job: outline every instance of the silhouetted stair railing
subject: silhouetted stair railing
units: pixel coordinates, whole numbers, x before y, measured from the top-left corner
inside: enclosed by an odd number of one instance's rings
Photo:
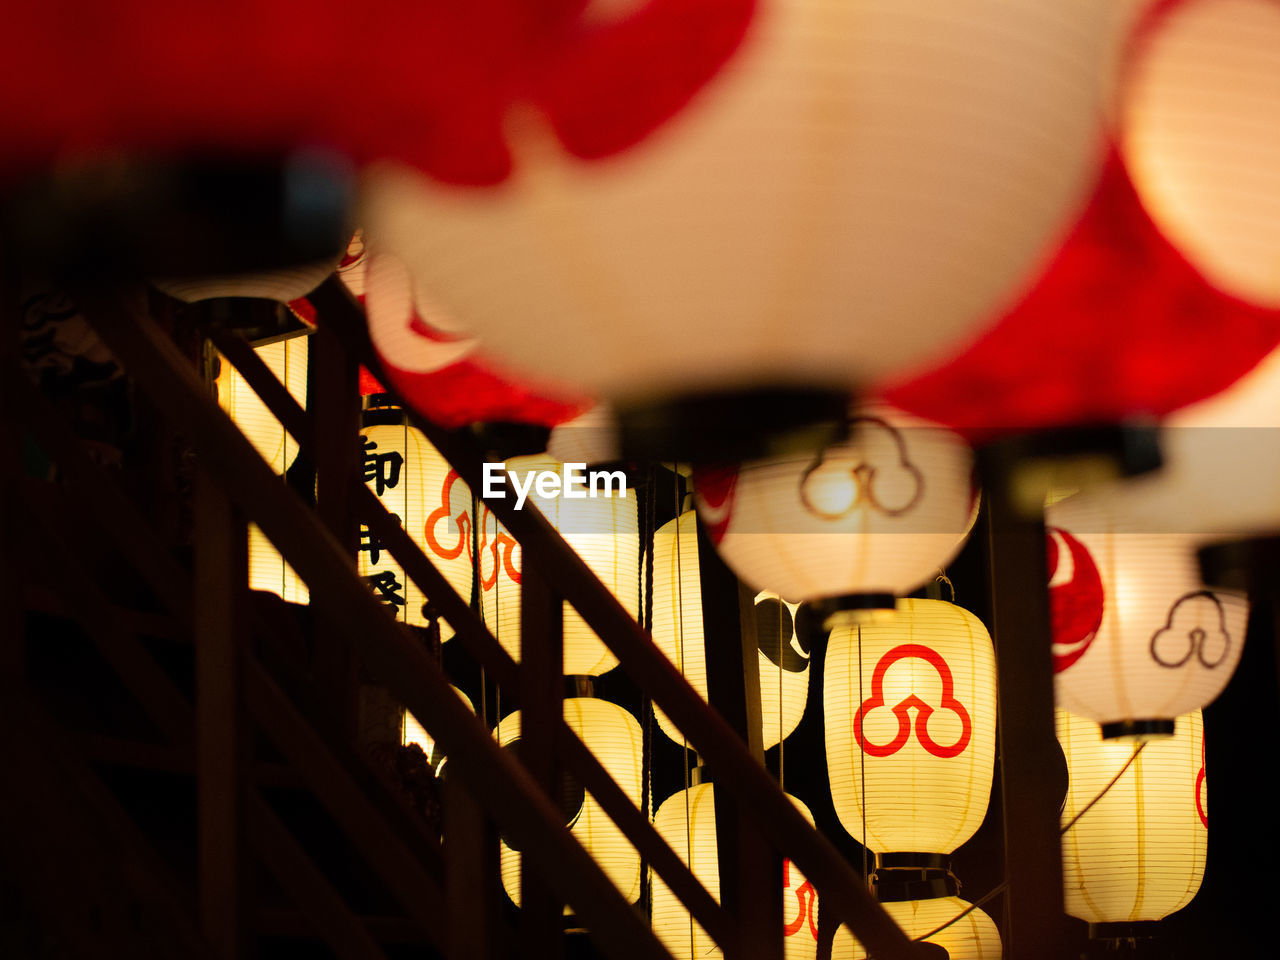
[[[421,720],[451,758],[445,829],[453,842],[447,850],[449,943],[460,943],[474,931],[475,910],[455,909],[452,888],[468,882],[468,865],[457,861],[452,852],[463,845],[451,825],[467,823],[473,809],[482,809],[541,869],[541,879],[562,903],[569,903],[610,957],[644,958],[668,956],[646,923],[631,907],[563,825],[558,810],[519,763],[502,750],[473,714],[451,693],[446,679],[432,656],[397,623],[357,576],[343,548],[292,491],[279,481],[213,399],[191,365],[148,316],[111,298],[89,294],[79,297],[86,315],[101,337],[159,409],[180,426],[194,448],[201,465],[248,520],[258,524],[311,589],[312,605],[342,634],[358,641],[365,667]]]
[[[176,621],[191,622],[192,576],[175,561],[164,543],[117,487],[114,476],[92,461],[41,393],[22,376],[13,387],[24,419],[37,441],[72,483],[73,496],[40,481],[23,481],[24,501],[34,508],[25,523],[42,529],[27,531],[26,542],[46,544],[59,573],[48,580],[66,591],[63,601],[171,746],[188,749],[193,740],[194,710],[117,617],[75,557],[99,526],[134,563],[138,572]],[[438,841],[419,822],[387,805],[376,806],[360,776],[361,761],[337,737],[323,738],[311,728],[254,657],[244,656],[240,664],[248,710],[293,765],[423,933],[443,947],[442,857]],[[381,951],[255,789],[245,790],[245,819],[251,847],[341,958],[382,957]],[[257,635],[270,633],[252,609],[247,613]]]
[[[755,761],[736,733],[715,711],[711,710],[614,597],[606,591],[586,565],[537,511],[516,511],[508,498],[485,503],[521,546],[525,556],[577,610],[591,628],[615,654],[629,674],[685,734],[716,773],[717,781],[737,802],[775,849],[785,853],[815,886],[837,923],[846,923],[872,954],[881,957],[910,957],[915,952],[907,938],[867,890],[864,883],[835,848],[801,817],[764,768]],[[360,309],[340,281],[332,277],[310,296],[322,323],[337,332],[351,354],[384,383],[388,382],[368,339]],[[474,491],[482,489],[482,456],[476,445],[419,417],[414,422]],[[747,943],[743,950],[757,949]]]

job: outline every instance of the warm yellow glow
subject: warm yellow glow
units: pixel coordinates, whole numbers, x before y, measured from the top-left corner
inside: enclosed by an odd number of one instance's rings
[[[927,940],[946,949],[951,960],[1001,960],[1002,944],[995,922],[979,907]],[[884,903],[884,908],[909,937],[915,938],[931,931],[966,910],[971,905],[958,897],[942,897],[925,900]],[[862,960],[868,956],[846,926],[837,930],[833,944],[832,960]]]
[[[299,450],[297,441],[290,435],[230,362],[221,355],[216,387],[219,404],[276,474],[283,474],[292,464]],[[290,602],[306,604],[309,598],[308,588],[257,525],[250,524],[248,530],[248,578],[250,589],[272,592]],[[300,336],[256,348],[255,352],[299,404],[305,407],[309,336]]]
[[[1102,493],[1072,497],[1049,508],[1045,516],[1060,563],[1049,584],[1053,604],[1089,606],[1085,585],[1095,567],[1102,586],[1101,622],[1092,638],[1081,630],[1055,637],[1055,654],[1060,657],[1055,686],[1057,702],[1067,709],[1100,723],[1173,718],[1210,703],[1226,685],[1243,650],[1248,604],[1242,595],[1222,590],[1204,591],[1195,558],[1196,539],[1190,534],[1137,532],[1125,526],[1117,510],[1123,503]],[[1064,531],[1084,548],[1079,557],[1058,530]]]
[[[405,746],[412,744],[420,746],[438,776],[446,758],[443,753],[439,753],[434,739],[407,709],[403,712],[402,735],[402,742]],[[450,686],[451,690],[462,700],[470,711],[474,712],[474,704],[458,687]]]
[[[1137,758],[1108,792],[1074,824],[1062,839],[1065,905],[1069,914],[1094,923],[1158,920],[1185,906],[1198,892],[1205,870],[1208,816],[1202,715],[1199,710],[1178,718],[1174,736],[1148,741]],[[1136,744],[1102,741],[1096,722],[1057,710],[1057,733],[1067,760],[1070,784],[1062,815],[1064,826],[1101,792],[1132,755]]]
[[[627,489],[625,497],[615,495],[571,499],[561,496],[539,496],[532,485],[524,509],[538,509],[633,617],[639,612],[640,545],[636,491]],[[520,659],[520,575],[523,551],[502,525],[482,506],[480,535],[481,607],[491,630],[513,658]],[[600,675],[617,666],[618,660],[566,601],[563,618],[564,674]],[[561,474],[562,462],[544,456],[514,458],[507,466],[524,477],[530,472],[545,470]]]
[[[471,537],[472,510],[470,490],[419,430],[406,424],[365,426],[361,431],[364,482],[388,510],[398,516],[407,533],[463,599],[470,599],[472,586]],[[418,626],[428,623],[421,610],[427,598],[386,549],[362,527],[357,572],[369,581],[377,597],[395,607],[397,618]],[[452,636],[452,627],[441,621],[442,640]]]
[[[661,804],[654,817],[654,827],[718,902],[720,894],[720,884],[713,784],[704,783],[676,793]],[[699,960],[704,957],[721,957],[723,953],[701,926],[697,924],[656,871],[653,875],[653,929],[668,951],[678,960]],[[811,960],[817,956],[817,929],[818,901],[814,888],[789,861],[784,861],[783,911],[785,956],[788,960]],[[795,797],[788,797],[811,825],[814,819],[807,807]]]
[[[974,504],[971,450],[957,433],[878,404],[855,410],[850,440],[825,451],[815,469],[813,452],[749,462],[741,465],[732,491],[723,504],[711,504],[700,489],[697,504],[701,517],[721,536],[716,549],[738,576],[758,589],[768,589],[795,601],[855,593],[906,594],[944,567],[958,552],[970,530]]]
[[[986,628],[973,614],[943,600],[900,599],[898,615],[888,622],[839,627],[832,631],[825,660],[824,702],[827,758],[834,807],[846,831],[875,852],[949,853],[973,834],[985,817],[993,777],[996,691],[994,650]]]
[[[707,699],[707,679],[695,513],[688,510],[656,531],[654,538],[653,638],[656,645],[676,666],[700,695]],[[798,605],[779,600],[775,594],[763,592],[756,596],[758,657],[760,684],[763,745],[767,750],[795,730],[803,714],[808,694],[809,668],[808,651],[802,650],[793,624]],[[662,730],[676,742],[684,741],[681,732],[658,707],[654,713]],[[764,652],[774,640],[771,650],[772,658]],[[772,623],[763,620],[772,615]]]
[[[583,741],[618,785],[636,806],[640,806],[642,767],[643,731],[628,711],[610,702],[594,698],[566,698],[563,705],[564,721]],[[640,856],[593,796],[584,791],[581,803],[565,814],[572,833],[629,902],[637,900],[640,893]],[[503,841],[500,846],[500,867],[504,887],[516,906],[520,904],[520,855]],[[520,738],[521,714],[517,711],[502,719],[494,732],[499,744],[505,746]]]

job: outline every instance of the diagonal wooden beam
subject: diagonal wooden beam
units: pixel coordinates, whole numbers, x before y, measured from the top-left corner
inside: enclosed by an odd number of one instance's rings
[[[564,760],[696,919],[717,943],[726,943],[733,930],[718,903],[614,781],[581,740],[563,721],[559,732]],[[390,513],[363,483],[356,483],[356,513],[437,608],[482,667],[506,690],[519,690],[519,666]],[[242,338],[222,333],[215,343],[305,450],[311,442],[309,422],[303,410],[264,363]]]
[[[583,561],[537,511],[516,511],[510,499],[486,501],[490,509],[522,546],[526,556],[537,556],[543,572],[619,659],[634,680],[684,733],[716,772],[717,784],[732,793],[776,850],[783,851],[818,889],[840,923],[845,923],[874,956],[886,958],[914,958],[920,953],[866,889],[863,882],[835,847],[804,820],[763,768],[758,765],[730,726],[708,707],[615,597],[608,593]],[[337,278],[333,276],[309,296],[321,323],[332,325],[355,358],[386,383],[384,370],[370,343],[361,310]],[[446,431],[418,416],[413,421],[474,490],[483,490],[483,455],[474,441]]]
[[[353,638],[359,638],[366,667],[430,728],[450,757],[450,772],[472,786],[472,794],[529,855],[545,863],[544,877],[558,896],[574,907],[605,951],[618,958],[647,958],[668,956],[646,923],[636,915],[593,860],[562,825],[557,807],[538,789],[524,769],[500,749],[480,723],[452,693],[440,667],[401,629],[349,568],[343,549],[313,518],[294,493],[277,482],[270,469],[208,395],[184,357],[145,314],[114,297],[89,291],[79,298],[93,326],[143,389],[183,427],[205,466],[244,513],[259,524],[312,589],[312,603]]]

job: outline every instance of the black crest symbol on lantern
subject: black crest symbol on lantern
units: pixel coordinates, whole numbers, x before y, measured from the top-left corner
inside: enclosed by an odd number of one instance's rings
[[[838,520],[863,503],[873,511],[889,517],[902,516],[916,507],[924,493],[925,484],[922,472],[910,459],[907,443],[901,431],[879,417],[852,417],[848,423],[850,431],[856,433],[859,445],[866,453],[849,468],[856,490],[854,498],[844,509],[835,511],[822,508],[811,495],[810,485],[816,474],[826,465],[830,447],[821,449],[803,473],[800,483],[800,499],[810,514],[831,520]],[[882,451],[874,448],[882,448],[892,451],[886,458]]]
[[[765,597],[755,603],[755,621],[757,645],[760,652],[779,668],[792,673],[803,673],[810,665],[809,639],[799,634],[788,606],[780,599]]]
[[[1214,669],[1225,659],[1231,648],[1231,640],[1222,603],[1212,591],[1202,590],[1181,596],[1171,606],[1164,626],[1153,634],[1150,644],[1151,657],[1160,665],[1169,668],[1178,668],[1187,663],[1193,654],[1206,669]]]

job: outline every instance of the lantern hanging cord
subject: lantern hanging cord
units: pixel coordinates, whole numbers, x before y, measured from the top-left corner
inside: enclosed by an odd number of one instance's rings
[[[939,569],[935,578],[934,582],[938,584],[945,584],[950,593],[950,602],[954,604],[956,601],[956,592],[954,584],[946,574],[944,570]]]
[[[1134,762],[1147,744],[1146,740],[1137,746],[1130,757],[1121,768],[1101,791],[1065,825],[1061,828],[1060,835],[1065,835],[1095,804],[1099,802],[1118,781]]]
[[[1060,830],[1060,835],[1064,835],[1116,784],[1146,746],[1146,741],[1137,746],[1129,758],[1103,789]],[[974,910],[986,903],[1008,888],[1008,881],[1005,881],[952,918],[927,933],[915,938],[915,942],[926,940],[962,919]]]

